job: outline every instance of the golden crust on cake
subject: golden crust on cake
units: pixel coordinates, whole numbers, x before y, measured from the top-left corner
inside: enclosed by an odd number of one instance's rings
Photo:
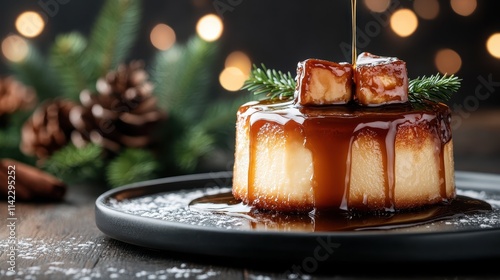
[[[271,109],[256,104],[255,108],[247,107],[238,113],[233,189],[234,196],[260,209],[284,211],[308,211],[314,209],[347,209],[370,210],[405,209],[438,203],[455,197],[454,181],[453,144],[450,135],[440,135],[435,132],[445,130],[450,127],[442,127],[441,119],[446,119],[449,112],[444,105],[438,106],[440,111],[430,117],[432,110],[403,112],[397,108],[392,111],[404,113],[377,112],[372,115],[360,115],[360,111],[371,109],[356,108],[350,116],[344,109],[328,110],[329,114],[322,112],[316,112],[316,116],[340,122],[356,119],[344,133],[352,136],[345,147],[350,147],[350,156],[347,171],[330,175],[328,170],[322,172],[317,165],[327,162],[344,161],[341,155],[336,160],[334,150],[331,154],[317,153],[321,150],[327,152],[329,145],[346,145],[346,143],[336,143],[334,139],[343,139],[337,126],[323,126],[319,133],[312,127],[308,127],[308,120],[314,124],[315,114],[310,110],[289,109],[292,111]],[[317,142],[312,149],[310,145],[318,135],[332,140],[329,144],[326,140],[322,149]],[[343,185],[343,178],[335,184],[323,183],[340,176],[348,176],[348,183]],[[387,129],[376,120],[387,120]],[[366,126],[367,120],[373,120],[374,126]],[[362,124],[366,125],[361,129],[356,130]],[[392,141],[390,133],[395,133]],[[318,174],[326,178],[321,179]]]

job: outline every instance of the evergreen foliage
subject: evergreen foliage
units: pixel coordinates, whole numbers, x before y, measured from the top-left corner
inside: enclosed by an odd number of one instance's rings
[[[206,42],[194,34],[185,42],[176,44],[168,50],[159,52],[153,57],[148,70],[161,108],[167,112],[168,120],[156,131],[161,140],[157,146],[142,150],[126,148],[115,154],[110,154],[101,147],[92,143],[80,148],[69,144],[56,152],[39,166],[50,173],[69,183],[96,181],[115,187],[157,177],[196,172],[200,158],[208,155],[217,148],[233,149],[234,127],[238,107],[251,99],[251,95],[219,97],[214,91],[213,84],[216,79],[215,65],[219,48],[217,42]],[[30,44],[30,54],[24,61],[10,65],[15,76],[22,82],[33,87],[36,91],[40,102],[54,98],[67,98],[79,103],[79,93],[86,88],[94,92],[97,80],[130,58],[130,53],[136,41],[141,19],[142,9],[140,0],[106,0],[101,9],[88,36],[77,32],[57,35],[47,54],[42,54],[34,45]],[[36,160],[22,155],[18,147],[21,137],[21,127],[27,116],[6,128],[0,129],[0,150],[3,156],[8,154],[4,150],[13,149],[12,157],[34,164]]]
[[[81,74],[84,73],[83,64],[84,59],[82,54],[87,45],[87,41],[85,37],[79,33],[74,32],[69,34],[59,35],[52,46],[49,58],[51,67],[53,68],[59,80],[60,87],[65,96],[75,101],[77,101],[80,92],[87,87],[90,83],[89,77]]]
[[[157,176],[156,172],[158,171],[159,165],[154,156],[150,151],[137,149],[128,148],[122,152],[107,165],[106,174],[107,181],[111,187],[117,187],[141,181],[152,179]]]
[[[90,144],[83,147],[77,147],[71,144],[69,144],[55,153],[47,160],[43,164],[43,169],[52,174],[60,178],[67,183],[72,183],[92,181],[102,181],[102,170],[105,165],[103,154],[103,150],[99,145]]]
[[[18,80],[24,84],[32,87],[36,90],[39,101],[42,101],[59,96],[62,96],[63,93],[60,87],[58,87],[58,80],[52,68],[48,66],[47,60],[33,44],[29,44],[29,51],[27,56],[23,61],[16,63],[10,63],[9,67]]]
[[[107,0],[101,9],[92,29],[89,39],[89,43],[83,54],[87,60],[85,65],[86,73],[89,76],[91,81],[95,81],[111,69],[115,69],[118,64],[124,61],[129,57],[129,53],[135,43],[140,24],[142,9],[141,0]]]

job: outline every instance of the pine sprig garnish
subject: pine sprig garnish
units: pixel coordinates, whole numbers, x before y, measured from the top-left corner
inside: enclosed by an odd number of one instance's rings
[[[415,103],[421,103],[425,100],[435,102],[445,102],[451,99],[452,95],[460,89],[462,79],[459,78],[453,75],[445,75],[436,74],[428,77],[424,76],[414,79],[409,81],[409,101]]]
[[[267,69],[265,65],[261,63],[261,68],[254,65],[251,73],[249,79],[246,80],[242,88],[251,92],[255,95],[265,94],[266,98],[264,99],[277,100],[287,100],[293,97],[295,89],[296,83],[290,72],[286,73],[272,69]]]
[[[296,81],[289,72],[285,74],[283,72],[271,69],[267,69],[262,63],[261,68],[254,66],[249,78],[245,82],[242,88],[251,92],[255,95],[265,95],[264,100],[288,100],[293,98],[296,86]],[[448,75],[434,74],[436,75],[418,77],[409,81],[409,101],[413,103],[421,103],[426,101],[437,102],[445,102],[449,100],[453,94],[458,91],[461,85],[461,79],[453,75]]]

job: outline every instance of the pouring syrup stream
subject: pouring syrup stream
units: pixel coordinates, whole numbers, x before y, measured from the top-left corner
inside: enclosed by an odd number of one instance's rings
[[[356,18],[357,4],[357,0],[351,0],[351,5],[352,25],[352,64],[354,68],[356,65],[357,51],[356,42],[357,44],[356,24]]]

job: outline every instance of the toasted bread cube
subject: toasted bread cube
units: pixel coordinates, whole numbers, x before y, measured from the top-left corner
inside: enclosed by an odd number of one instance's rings
[[[355,94],[354,98],[359,104],[369,106],[376,106],[393,103],[403,103],[408,101],[408,80],[406,62],[394,57],[383,57],[364,52],[358,56],[357,63],[354,75],[354,80],[356,84]]]
[[[314,59],[308,59],[299,63],[297,69],[297,78],[296,103],[304,106],[344,104],[352,100],[353,72],[352,65],[348,63],[337,63],[324,60]]]

